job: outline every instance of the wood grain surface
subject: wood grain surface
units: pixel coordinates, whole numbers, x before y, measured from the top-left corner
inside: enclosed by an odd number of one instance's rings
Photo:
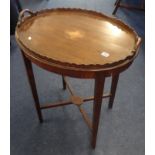
[[[136,46],[139,38],[135,31],[122,22],[114,18],[111,18],[100,13],[92,11],[77,9],[53,9],[49,10],[46,10],[35,13],[21,22],[16,29],[16,38],[24,48],[23,51],[30,55],[48,60],[49,62],[56,63],[66,66],[82,67],[87,68],[102,68],[109,66],[113,66],[120,63],[133,58],[136,53]]]

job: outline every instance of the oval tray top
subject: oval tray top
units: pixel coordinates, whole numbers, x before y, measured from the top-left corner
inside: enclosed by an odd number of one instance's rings
[[[20,20],[16,28],[16,37],[17,41],[22,49],[27,55],[32,56],[40,60],[46,60],[49,64],[51,63],[58,64],[64,66],[80,68],[95,69],[107,69],[107,67],[114,67],[119,64],[123,63],[128,60],[132,60],[137,54],[137,49],[140,43],[140,39],[134,30],[119,20],[118,19],[109,17],[103,14],[92,11],[87,10],[75,9],[63,9],[54,9],[44,10],[37,12],[33,13],[31,12],[30,16],[24,17]]]

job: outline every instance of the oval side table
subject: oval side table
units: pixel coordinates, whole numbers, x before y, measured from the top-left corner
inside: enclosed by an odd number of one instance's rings
[[[19,20],[17,25],[15,34],[18,44],[21,49],[30,85],[35,103],[35,105],[40,122],[43,121],[41,110],[49,108],[57,107],[71,104],[75,104],[80,111],[84,119],[92,131],[92,147],[95,148],[99,122],[102,100],[102,98],[110,97],[108,106],[110,110],[113,105],[117,85],[120,73],[127,69],[132,63],[138,54],[138,50],[140,45],[141,39],[132,28],[116,18],[112,18],[100,13],[88,10],[63,8],[58,8],[56,9],[41,10],[37,12],[33,12],[27,9],[20,12]],[[46,70],[62,75],[63,89],[69,88],[68,89],[71,94],[69,99],[55,104],[40,105],[36,87],[32,66],[33,63]],[[93,79],[95,80],[94,97],[82,98],[76,95],[67,81],[67,76],[78,78]],[[94,100],[93,107],[93,118],[91,122],[86,113],[81,106],[84,102]],[[104,94],[104,87],[105,77],[112,77],[111,89],[109,94]]]

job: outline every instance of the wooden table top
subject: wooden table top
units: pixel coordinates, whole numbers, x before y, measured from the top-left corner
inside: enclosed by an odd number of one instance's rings
[[[49,62],[56,63],[62,65],[67,66],[90,68],[102,68],[111,67],[131,59],[136,55],[139,38],[135,31],[131,28],[119,20],[103,15],[103,14],[92,11],[77,9],[51,9],[37,12],[28,17],[25,17],[18,25],[16,29],[16,36],[17,40],[23,49],[26,54],[35,56],[37,58],[41,59],[45,59]]]

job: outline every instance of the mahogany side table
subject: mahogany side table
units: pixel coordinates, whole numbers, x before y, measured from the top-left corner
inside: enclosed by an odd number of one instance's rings
[[[92,131],[92,147],[95,148],[97,136],[100,115],[102,100],[103,98],[109,97],[109,109],[112,109],[117,85],[120,73],[127,69],[132,63],[137,55],[141,39],[132,28],[128,26],[121,21],[115,18],[112,18],[100,13],[88,10],[63,8],[54,9],[43,10],[36,12],[32,12],[28,9],[24,10],[20,13],[18,24],[17,24],[15,36],[18,43],[21,49],[31,89],[35,103],[35,107],[40,121],[41,123],[43,120],[41,111],[45,109],[72,104],[76,105],[80,111],[84,119]],[[36,87],[32,66],[33,63],[46,70],[62,75],[63,89],[69,88],[68,89],[71,94],[69,100],[54,104],[40,105]],[[67,81],[66,76],[78,78],[95,79],[94,97],[82,98],[76,95]],[[81,106],[83,103],[94,99],[93,108],[93,118],[91,122],[86,113]],[[105,78],[111,76],[112,78],[111,90],[109,94],[104,94],[104,86]]]

